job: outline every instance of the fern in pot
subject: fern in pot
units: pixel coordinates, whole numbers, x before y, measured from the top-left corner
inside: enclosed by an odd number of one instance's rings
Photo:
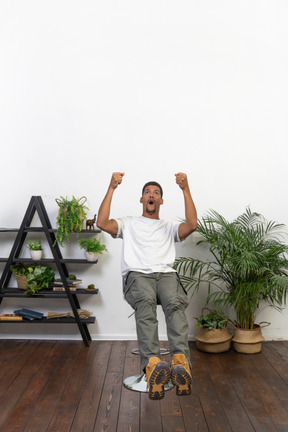
[[[62,246],[69,243],[69,238],[71,233],[79,233],[83,228],[83,224],[85,219],[87,215],[88,208],[84,205],[87,199],[86,197],[81,197],[80,199],[76,199],[74,196],[70,199],[60,196],[62,197],[55,199],[59,207],[57,219],[56,224],[55,245],[58,240],[59,245]]]
[[[97,261],[99,255],[101,255],[105,252],[107,252],[107,249],[105,245],[101,243],[98,239],[94,238],[87,239],[83,238],[82,238],[78,240],[80,247],[80,248],[84,249],[86,253],[86,257],[87,261],[91,261],[93,262]]]
[[[197,232],[201,235],[197,245],[206,245],[210,253],[207,261],[186,257],[181,257],[176,260],[175,265],[186,288],[197,292],[201,284],[205,283],[208,287],[207,302],[214,307],[233,307],[235,314],[234,347],[237,351],[253,353],[261,350],[262,335],[261,330],[263,323],[255,324],[257,316],[264,306],[269,306],[281,311],[286,301],[288,290],[288,263],[287,256],[288,248],[282,237],[284,226],[273,221],[267,221],[261,214],[252,212],[248,206],[245,212],[230,223],[217,212],[212,210],[198,222]],[[244,339],[245,333],[250,345],[246,346]]]

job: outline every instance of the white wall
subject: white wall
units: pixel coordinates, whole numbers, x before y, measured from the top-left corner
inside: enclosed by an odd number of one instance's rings
[[[161,216],[176,219],[184,216],[182,195],[174,181],[174,172],[187,172],[199,217],[212,207],[231,219],[242,213],[247,205],[271,219],[288,224],[286,197],[286,168],[288,77],[288,4],[286,0],[205,0],[157,0],[141,2],[133,0],[80,1],[70,0],[13,0],[2,0],[0,6],[0,89],[1,201],[0,226],[19,226],[31,195],[42,195],[53,226],[58,212],[55,198],[61,196],[87,196],[91,216],[97,211],[113,171],[125,171],[125,178],[114,199],[112,217],[141,213],[139,201],[141,187],[146,180],[157,179],[164,187],[164,203]],[[135,338],[134,318],[127,319],[132,309],[122,300],[120,269],[121,241],[102,234],[110,253],[101,259],[98,266],[72,269],[88,283],[95,282],[100,289],[99,296],[92,296],[82,306],[96,313],[97,323],[89,328],[94,338]],[[41,327],[37,330],[30,327],[1,325],[1,337],[27,337],[27,332],[34,337],[79,337],[78,331],[56,326]],[[282,314],[268,309],[258,318],[272,323],[263,333],[268,338],[287,338],[287,309]],[[193,317],[197,316],[204,303],[205,292],[194,297],[188,310],[191,337],[195,333]],[[68,303],[32,301],[28,306],[39,310],[69,310]],[[1,235],[0,255],[5,256],[11,244],[11,236]],[[4,299],[4,310],[28,305],[18,299],[9,302]],[[178,246],[178,255],[189,254],[193,240],[189,239],[188,245]],[[65,256],[78,255],[78,248],[69,247],[63,251]],[[165,338],[165,325],[160,311],[160,335]]]

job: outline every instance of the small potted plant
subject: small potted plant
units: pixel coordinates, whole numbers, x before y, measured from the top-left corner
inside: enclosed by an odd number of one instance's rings
[[[56,199],[59,209],[56,224],[56,228],[57,226],[55,237],[60,246],[64,246],[65,244],[69,243],[69,238],[70,234],[74,232],[79,233],[83,228],[83,224],[85,219],[87,215],[86,211],[90,210],[84,205],[87,199],[86,197],[82,197],[79,199],[77,199],[73,196],[71,200],[68,199],[61,196],[60,199]]]
[[[41,240],[37,240],[33,241],[29,241],[27,245],[27,246],[29,249],[32,260],[41,260],[43,251],[42,246]]]
[[[17,285],[19,289],[27,290],[27,282],[28,268],[22,263],[16,263],[10,267],[10,270],[15,274]]]
[[[23,289],[26,290],[26,295],[31,295],[36,294],[44,288],[48,288],[54,282],[55,278],[55,273],[51,268],[39,265],[32,265],[27,267],[22,263],[17,263],[11,266],[11,270],[16,276],[17,284],[19,289]]]
[[[93,262],[97,261],[98,255],[100,255],[107,250],[106,246],[102,244],[101,243],[98,239],[94,238],[87,239],[83,238],[78,240],[81,249],[84,249],[86,252],[86,257],[87,261],[93,261]]]
[[[197,318],[197,322],[196,327],[199,327],[197,334],[195,335],[196,343],[196,347],[200,350],[205,352],[216,353],[224,352],[229,350],[231,342],[232,336],[227,328],[228,318],[224,313],[215,309],[211,310],[207,308],[202,308],[202,315]],[[208,311],[207,315],[203,314],[204,310]]]

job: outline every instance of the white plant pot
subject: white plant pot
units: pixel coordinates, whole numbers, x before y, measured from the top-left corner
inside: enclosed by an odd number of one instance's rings
[[[43,251],[41,250],[30,250],[30,253],[32,260],[36,260],[37,261],[41,260]]]
[[[87,261],[93,262],[97,261],[99,254],[96,253],[86,252],[86,257]]]

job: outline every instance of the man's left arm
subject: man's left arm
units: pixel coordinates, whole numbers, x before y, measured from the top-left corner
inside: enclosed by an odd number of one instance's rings
[[[178,232],[180,240],[184,239],[197,229],[197,214],[196,210],[191,194],[188,182],[187,175],[184,173],[175,173],[176,181],[183,193],[184,198],[185,210],[185,222],[182,222],[179,226]]]

